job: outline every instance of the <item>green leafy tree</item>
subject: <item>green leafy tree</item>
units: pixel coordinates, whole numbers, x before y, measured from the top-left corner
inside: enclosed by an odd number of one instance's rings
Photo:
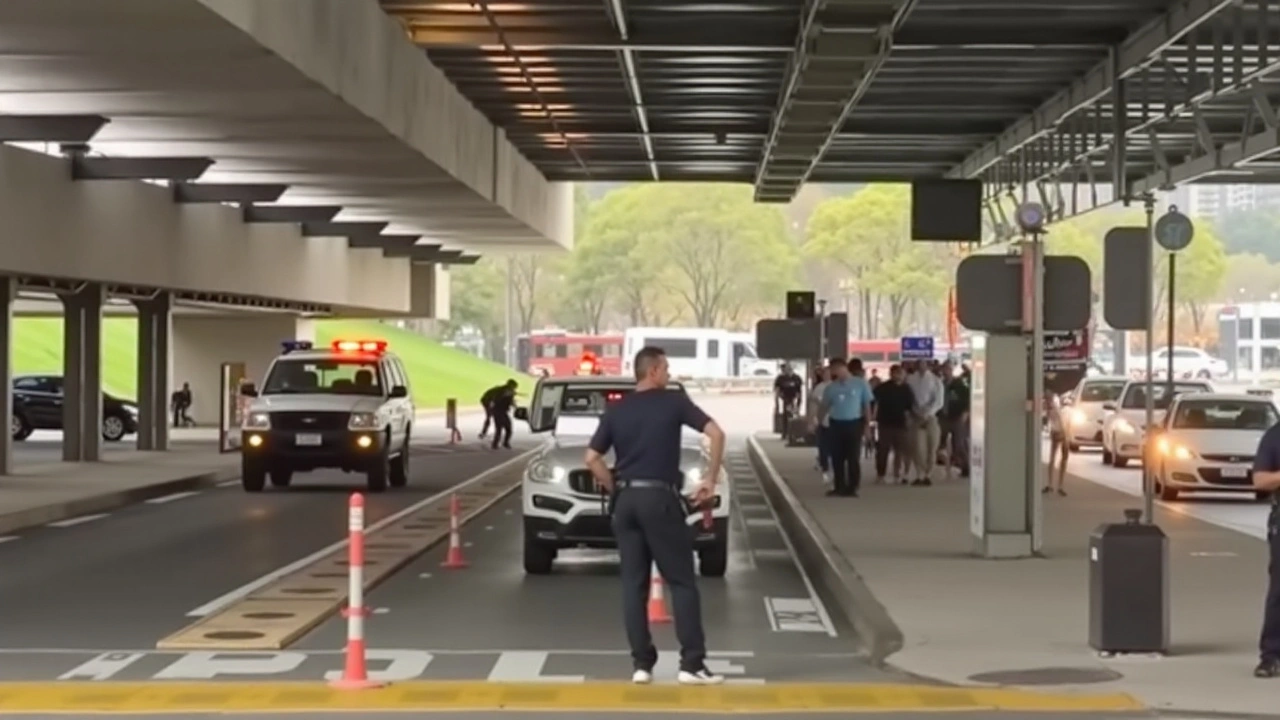
[[[1266,301],[1272,298],[1280,289],[1280,265],[1271,262],[1262,254],[1248,253],[1227,255],[1223,282],[1217,300],[1226,303],[1242,303]]]
[[[809,218],[805,251],[807,255],[834,263],[844,270],[859,298],[859,335],[877,335],[881,300],[887,304],[886,329],[890,335],[901,335],[905,329],[906,310],[913,303],[938,304],[944,301],[954,267],[954,255],[950,249],[931,243],[913,242],[910,238],[910,188],[902,184],[876,184],[866,186],[852,195],[828,199],[817,206]]]
[[[602,278],[611,289],[611,303],[632,326],[660,325],[669,292],[661,282],[665,258],[653,248],[658,239],[646,222],[653,191],[658,185],[638,183],[611,190],[598,200],[588,215],[585,237],[590,238],[591,249],[609,261]]]
[[[1213,231],[1222,241],[1225,251],[1229,253],[1247,253],[1261,255],[1271,262],[1280,261],[1280,245],[1274,241],[1280,234],[1280,213],[1266,210],[1248,210],[1227,213],[1211,223]]]
[[[750,188],[742,185],[720,184],[673,185],[653,185],[654,203],[650,205],[649,222],[670,264],[665,274],[672,288],[683,301],[694,325],[706,327],[740,324],[748,310],[770,300],[776,305],[795,276],[796,257],[787,235],[786,220],[778,207],[754,203]]]
[[[503,307],[506,282],[505,258],[484,257],[475,264],[468,266],[454,266],[450,273],[450,320],[446,323],[445,334],[451,337],[463,328],[471,327],[480,331],[486,339],[487,356],[491,358],[501,357],[503,322]]]

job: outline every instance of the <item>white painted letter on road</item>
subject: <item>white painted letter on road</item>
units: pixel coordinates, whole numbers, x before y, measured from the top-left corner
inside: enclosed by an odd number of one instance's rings
[[[372,665],[385,662],[387,666],[381,670],[369,669],[368,674],[371,680],[384,683],[408,681],[418,679],[427,669],[434,657],[431,652],[410,650],[367,650],[366,660]],[[326,681],[342,680],[343,673],[340,669],[325,673]]]
[[[102,681],[110,679],[120,672],[145,656],[144,653],[111,652],[101,654],[58,677],[59,680],[85,680]]]
[[[568,683],[585,683],[585,676],[543,676],[542,672],[550,653],[535,651],[508,651],[500,654],[488,678],[490,682],[534,683],[539,682]]]
[[[282,674],[297,670],[307,659],[306,654],[294,652],[268,653],[238,653],[194,652],[184,655],[154,676],[158,680],[204,680],[228,676],[257,676]]]

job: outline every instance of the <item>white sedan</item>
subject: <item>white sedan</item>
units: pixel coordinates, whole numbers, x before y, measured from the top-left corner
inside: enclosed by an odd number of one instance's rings
[[[1258,445],[1265,431],[1280,420],[1280,414],[1270,400],[1252,395],[1205,393],[1177,397],[1168,414],[1168,418],[1153,436],[1153,461],[1149,463],[1155,488],[1162,500],[1171,501],[1186,492],[1254,493],[1259,500],[1269,498],[1269,493],[1259,493],[1252,487],[1252,466]]]
[[[1102,405],[1106,413],[1102,430],[1102,463],[1124,468],[1130,460],[1141,460],[1143,453],[1145,430],[1146,381],[1134,380],[1126,384],[1118,402],[1110,402]],[[1165,411],[1169,406],[1168,383],[1156,383],[1153,387],[1154,422],[1158,426],[1163,420]],[[1208,393],[1213,391],[1212,385],[1203,381],[1179,381],[1174,383],[1174,398],[1190,393]]]

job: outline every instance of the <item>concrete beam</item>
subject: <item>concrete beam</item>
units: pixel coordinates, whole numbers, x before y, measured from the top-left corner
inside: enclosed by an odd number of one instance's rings
[[[343,209],[339,206],[290,206],[286,205],[268,206],[247,205],[243,209],[243,215],[245,223],[271,223],[275,222],[294,223],[318,223],[329,222]]]
[[[365,236],[378,236],[389,224],[384,222],[303,222],[302,227],[302,236],[307,237],[342,237],[349,238]]]
[[[285,184],[236,184],[190,183],[182,182],[174,185],[174,201],[178,203],[191,204],[205,203],[210,204],[227,203],[242,204],[277,202],[289,188]]]
[[[442,246],[438,244],[402,244],[398,245],[382,245],[382,255],[387,258],[413,258],[416,256],[430,256],[431,254],[443,251]]]
[[[1058,124],[1080,110],[1096,103],[1111,91],[1117,81],[1129,77],[1151,63],[1189,32],[1207,22],[1223,9],[1236,4],[1236,0],[1183,0],[1174,4],[1171,10],[1134,32],[1114,51],[1114,57],[1100,62],[1070,85],[1004,131],[999,137],[973,153],[947,174],[952,178],[972,178],[1028,143],[1055,130]]]
[[[109,121],[106,117],[95,115],[0,115],[0,142],[33,142],[88,143]]]
[[[72,170],[72,178],[76,180],[155,180],[188,181],[198,179],[215,163],[211,158],[116,158],[75,156],[71,158]]]
[[[390,247],[408,247],[414,245],[422,236],[414,235],[392,234],[381,234],[366,236],[348,236],[348,246],[354,249],[384,249]]]

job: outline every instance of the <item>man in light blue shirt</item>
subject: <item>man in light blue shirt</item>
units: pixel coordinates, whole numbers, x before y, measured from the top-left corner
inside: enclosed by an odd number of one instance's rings
[[[861,479],[861,444],[872,420],[872,392],[866,380],[861,376],[861,360],[853,359],[847,363],[842,360],[832,360],[831,369],[835,378],[826,388],[822,396],[823,416],[828,422],[829,451],[832,465],[833,489],[827,494],[857,497]]]

